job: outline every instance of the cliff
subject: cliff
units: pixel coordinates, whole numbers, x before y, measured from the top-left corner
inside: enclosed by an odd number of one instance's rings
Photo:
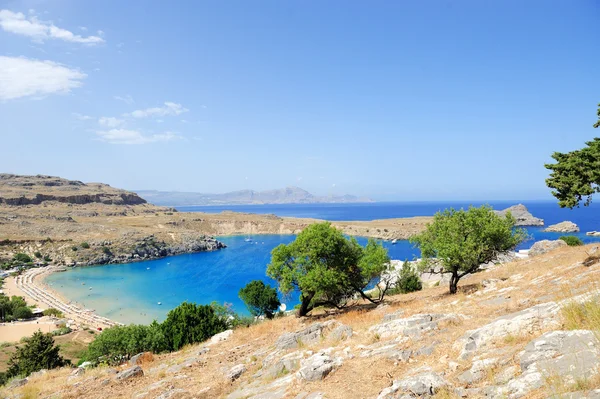
[[[54,202],[70,204],[86,204],[95,203],[113,205],[136,205],[145,204],[146,200],[134,193],[114,188],[108,185],[100,183],[85,183],[57,177],[41,175],[31,176],[23,176],[11,174],[0,174],[0,204],[16,206],[37,205],[48,202]]]

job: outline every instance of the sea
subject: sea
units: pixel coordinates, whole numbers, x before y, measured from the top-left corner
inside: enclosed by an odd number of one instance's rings
[[[208,304],[214,301],[231,306],[233,310],[241,314],[248,314],[244,305],[238,297],[238,292],[248,281],[259,279],[271,285],[277,285],[265,273],[272,249],[281,244],[286,244],[294,240],[294,235],[253,235],[251,241],[246,241],[247,236],[227,236],[217,237],[228,246],[220,251],[180,255],[156,260],[123,264],[72,268],[65,272],[51,274],[46,279],[46,283],[67,298],[106,317],[126,324],[133,323],[147,324],[154,320],[163,321],[169,310],[186,301],[202,304]],[[333,221],[348,220],[368,221],[378,219],[433,215],[439,211],[451,207],[457,209],[480,205],[484,202],[423,202],[340,204],[306,204],[178,207],[178,211],[217,213],[225,211],[244,212],[294,217],[313,218]],[[523,203],[534,216],[544,219],[546,226],[567,220],[574,222],[580,227],[581,233],[574,233],[586,243],[600,242],[600,237],[586,236],[585,232],[600,229],[600,205],[570,209],[561,209],[554,201],[497,201],[485,203],[499,210],[518,203]],[[394,244],[388,241],[382,241],[392,259],[409,260],[419,256],[419,251],[407,241],[402,240]],[[556,239],[562,234],[542,232],[543,227],[528,227],[529,240],[521,244],[517,249],[529,248],[533,242],[543,239]],[[289,309],[298,303],[298,293],[282,296],[281,300]],[[359,243],[365,244],[368,239],[357,236]]]

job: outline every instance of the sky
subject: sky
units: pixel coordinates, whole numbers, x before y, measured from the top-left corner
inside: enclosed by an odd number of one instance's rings
[[[600,35],[600,0],[480,0],[360,1],[356,0],[256,1],[156,1],[0,0],[0,172],[55,175],[87,182],[103,182],[119,188],[211,192],[298,186],[320,195],[355,194],[381,200],[458,200],[551,199],[544,182],[551,153],[575,150],[600,133],[592,128],[600,95],[598,39]]]

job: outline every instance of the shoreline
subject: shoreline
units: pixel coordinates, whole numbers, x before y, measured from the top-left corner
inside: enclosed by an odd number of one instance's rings
[[[7,296],[15,295],[24,297],[26,301],[31,304],[35,304],[42,309],[55,308],[61,311],[66,319],[74,322],[68,323],[73,330],[79,330],[86,326],[94,329],[101,328],[107,328],[122,324],[95,313],[95,311],[83,308],[80,304],[69,300],[46,284],[44,280],[48,275],[56,272],[60,272],[63,268],[58,266],[47,266],[43,267],[30,269],[18,276],[5,279],[4,291]]]

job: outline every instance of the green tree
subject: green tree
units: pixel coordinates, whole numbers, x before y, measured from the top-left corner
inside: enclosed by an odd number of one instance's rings
[[[29,319],[33,317],[33,314],[30,308],[25,306],[21,306],[14,309],[12,313],[14,318],[17,319]]]
[[[383,299],[384,290],[378,298],[371,299],[364,291],[368,285],[389,268],[389,258],[385,249],[371,239],[365,248],[361,247],[354,238],[346,239],[343,234],[329,223],[325,222],[311,225],[302,231],[293,242],[287,245],[281,244],[272,251],[271,261],[267,269],[267,274],[278,282],[280,291],[287,294],[297,288],[301,293],[298,315],[304,316],[317,306],[323,305],[342,306],[357,293],[371,302],[377,302]]]
[[[18,253],[14,255],[13,260],[19,263],[28,263],[32,262],[32,260],[30,256],[24,253]]]
[[[7,372],[9,377],[22,376],[26,376],[42,369],[51,369],[65,366],[70,363],[59,355],[59,347],[54,345],[54,340],[50,334],[44,334],[38,330],[27,340],[26,344],[18,348],[14,355],[10,359],[8,364],[9,368]]]
[[[254,280],[249,283],[239,291],[239,296],[246,305],[248,309],[253,316],[259,316],[264,315],[268,318],[272,318],[274,313],[280,305],[276,289],[268,285],[265,285],[263,281],[259,280]]]
[[[192,303],[185,302],[169,312],[166,319],[162,324],[162,328],[169,350],[176,351],[185,345],[204,341],[214,335],[227,329],[227,321],[217,315],[211,306],[207,305],[199,305]]]
[[[546,164],[545,167],[551,171],[550,176],[546,181],[547,186],[552,189],[552,193],[559,201],[559,207],[563,207],[573,208],[579,205],[585,196],[584,206],[588,206],[591,202],[593,194],[600,192],[600,138],[595,138],[591,141],[587,141],[584,148],[566,153],[555,152],[552,157],[557,163]],[[600,127],[600,104],[597,112],[598,116],[598,121],[592,126],[596,128]]]
[[[494,213],[491,207],[485,205],[480,207],[471,207],[467,210],[448,209],[435,215],[433,222],[428,225],[425,231],[411,238],[412,242],[420,248],[422,256],[421,269],[442,266],[438,272],[451,274],[449,286],[450,293],[456,293],[459,280],[464,276],[478,271],[481,265],[495,260],[499,254],[514,248],[527,237],[526,232],[522,229],[514,228],[515,219],[509,213],[503,218]]]
[[[568,244],[566,245],[573,246],[581,246],[585,244],[583,242],[580,238],[576,236],[571,235],[569,236],[561,236],[558,238]]]

